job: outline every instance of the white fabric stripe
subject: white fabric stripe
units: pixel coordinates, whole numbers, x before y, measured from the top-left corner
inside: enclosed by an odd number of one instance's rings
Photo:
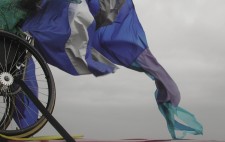
[[[92,23],[94,19],[90,13],[87,5],[85,1],[84,0],[81,4],[71,3],[69,7],[69,15],[68,15],[71,31],[71,35],[66,44],[65,47],[67,54],[69,57],[74,67],[80,75],[81,74],[85,74],[90,73],[86,65],[85,56],[86,53],[88,40],[89,40],[87,30],[88,26]]]

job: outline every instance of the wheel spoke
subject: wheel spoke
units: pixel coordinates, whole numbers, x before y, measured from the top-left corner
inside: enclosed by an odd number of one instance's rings
[[[12,63],[10,67],[9,71],[10,73],[13,67],[13,64],[16,58],[16,54],[18,53],[19,45],[18,45],[16,49],[15,56],[13,58]]]
[[[5,47],[5,38],[4,38],[4,43],[3,43],[4,45],[3,46],[4,46],[4,60],[5,60],[5,68],[3,69],[3,71],[6,71],[7,70],[7,60],[6,60],[6,47]],[[6,69],[6,70],[5,69]]]
[[[13,65],[9,72],[11,72],[11,69],[15,67],[16,66],[18,62],[22,57],[25,53],[27,51],[23,51],[23,53],[19,55],[19,56],[16,61]],[[15,56],[16,56],[16,55],[15,54]]]

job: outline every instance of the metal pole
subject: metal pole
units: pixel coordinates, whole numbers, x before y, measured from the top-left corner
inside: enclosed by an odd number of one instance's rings
[[[26,94],[36,106],[46,118],[51,124],[59,133],[66,141],[67,142],[76,142],[70,135],[62,126],[53,116],[52,114],[48,112],[48,111],[43,105],[37,98],[33,93],[22,80],[15,80],[15,82],[19,84],[22,89],[23,89]]]

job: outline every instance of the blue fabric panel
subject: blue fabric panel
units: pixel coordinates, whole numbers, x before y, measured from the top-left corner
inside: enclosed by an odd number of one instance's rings
[[[94,41],[95,29],[95,24],[96,26],[95,20],[89,27],[88,29],[89,39],[86,55],[85,57],[88,65],[88,69],[96,76],[99,76],[114,72],[114,68],[112,68],[112,67],[100,62],[96,61],[92,58],[91,50],[93,45],[92,46],[93,39]]]
[[[31,100],[22,92],[21,92],[16,95],[15,106],[16,104],[16,109],[14,112],[13,117],[19,128],[25,128],[33,124],[37,121],[38,117],[38,110],[37,108]],[[36,79],[35,72],[31,71],[36,69],[33,61],[31,58],[28,63],[26,72],[25,77],[25,82],[26,84],[31,90],[36,97],[38,97],[38,85]]]
[[[100,9],[100,7],[99,0],[86,0],[87,3],[90,11],[94,17],[96,16]]]
[[[139,55],[141,53],[148,47],[146,39],[145,34],[136,14],[133,4],[131,0],[126,0],[114,22],[110,25],[104,26],[95,31],[92,42],[89,46],[93,47],[113,62],[117,64],[122,65],[127,67],[130,66]],[[91,1],[91,5],[89,6],[90,10],[91,11],[96,11],[97,8],[93,6],[99,6],[98,1]]]
[[[29,31],[29,32],[34,38],[36,42],[35,41],[35,46],[38,50],[43,56],[47,62],[69,73],[74,75],[78,75],[78,74],[72,65],[65,51],[65,44],[69,37],[71,32],[70,27],[68,21],[68,10],[69,2],[65,0],[51,0],[46,2],[45,2],[41,9],[40,10],[36,15],[32,15],[25,23],[23,26],[23,30],[25,31]]]

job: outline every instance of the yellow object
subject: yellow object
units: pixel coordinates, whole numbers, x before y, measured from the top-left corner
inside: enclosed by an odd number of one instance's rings
[[[36,137],[24,138],[20,138],[12,136],[8,136],[1,134],[0,133],[0,137],[4,138],[5,139],[12,140],[16,140],[23,141],[21,140],[26,141],[34,141],[49,140],[61,140],[64,138],[60,136],[40,136]],[[75,139],[81,139],[85,136],[81,135],[80,135],[71,136]]]

